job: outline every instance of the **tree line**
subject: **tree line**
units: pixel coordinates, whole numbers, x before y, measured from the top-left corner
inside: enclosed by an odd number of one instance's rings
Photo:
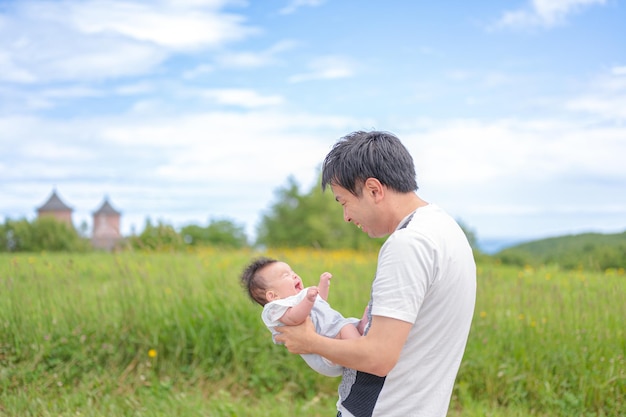
[[[373,239],[352,225],[343,221],[342,209],[330,192],[321,192],[320,181],[309,190],[302,190],[293,177],[288,177],[286,184],[275,190],[275,201],[263,215],[257,229],[254,241],[247,236],[243,225],[229,219],[210,219],[208,225],[189,224],[178,229],[164,222],[154,223],[148,218],[141,233],[128,236],[121,241],[118,250],[176,251],[205,246],[237,249],[249,247],[306,247],[322,249],[378,250],[385,238]],[[492,261],[517,266],[554,264],[566,269],[580,268],[597,270],[626,269],[626,233],[611,235],[588,234],[547,239],[513,246],[490,256],[481,252],[477,245],[476,234],[460,222],[478,261]],[[66,224],[50,218],[41,218],[33,221],[7,219],[4,224],[0,224],[0,252],[31,252],[52,251],[83,252],[93,250],[85,233],[86,227],[81,227],[81,233]]]
[[[137,235],[132,235],[122,239],[114,249],[118,251],[129,250],[181,250],[187,247],[204,246],[218,246],[230,248],[240,248],[249,246],[248,240],[242,227],[230,220],[223,219],[211,220],[208,226],[188,225],[183,227],[178,231],[171,225],[161,222],[154,224],[148,218],[143,231]],[[4,224],[0,224],[0,252],[39,252],[43,251],[58,252],[85,252],[94,250],[88,237],[78,231],[72,226],[51,217],[42,217],[30,222],[25,219],[15,220],[7,219]]]
[[[293,177],[289,177],[285,185],[275,190],[276,200],[262,217],[254,241],[247,236],[243,225],[226,218],[211,219],[206,227],[191,223],[178,229],[162,221],[154,223],[148,218],[141,233],[128,236],[121,241],[118,250],[182,250],[189,247],[210,246],[229,248],[260,247],[309,247],[323,249],[377,249],[382,243],[383,239],[371,239],[355,227],[346,223],[342,219],[341,208],[334,200],[330,192],[323,193],[319,183],[310,190],[303,192]],[[0,224],[0,252],[23,252],[56,251],[81,252],[91,250],[89,239],[85,236],[86,225],[81,226],[80,232],[71,226],[48,217],[44,217],[31,221],[24,219],[17,220],[7,219],[4,224]]]

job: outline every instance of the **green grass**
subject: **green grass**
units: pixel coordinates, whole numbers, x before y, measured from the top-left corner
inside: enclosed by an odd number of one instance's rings
[[[240,271],[255,254],[250,251],[205,251],[196,253],[156,254],[120,253],[0,255],[0,416],[327,416],[334,415],[338,379],[323,377],[310,370],[300,358],[275,345],[260,319],[261,308],[249,301],[237,282]],[[626,416],[626,337],[623,320],[626,315],[626,278],[623,271],[600,273],[562,271],[553,268],[517,269],[486,263],[479,265],[477,307],[472,330],[451,403],[449,417],[594,416]],[[288,262],[311,286],[325,269],[333,273],[330,302],[347,316],[360,317],[367,301],[376,263],[376,253],[287,250],[268,254]]]
[[[612,272],[603,274],[580,271],[565,273],[555,269],[526,269],[519,270],[487,266],[479,269],[478,303],[469,343],[459,376],[458,390],[472,399],[487,398],[491,404],[506,407],[523,407],[533,414],[551,416],[626,416],[626,336],[623,319],[626,315],[626,277]]]

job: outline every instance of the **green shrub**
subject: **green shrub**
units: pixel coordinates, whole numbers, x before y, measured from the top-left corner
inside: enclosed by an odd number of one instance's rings
[[[30,222],[25,219],[15,221],[11,220],[6,220],[5,224],[0,228],[0,251],[11,252],[41,252],[39,251],[84,252],[90,248],[89,243],[86,239],[82,238],[72,226],[51,217],[43,217]]]
[[[130,248],[149,251],[179,251],[185,248],[185,244],[181,235],[177,233],[173,226],[164,223],[160,221],[154,226],[148,218],[143,231],[137,236],[130,236],[127,241]]]

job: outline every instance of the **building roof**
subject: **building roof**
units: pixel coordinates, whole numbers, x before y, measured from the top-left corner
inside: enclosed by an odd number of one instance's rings
[[[111,204],[109,203],[108,198],[105,197],[105,198],[100,208],[93,213],[94,215],[98,215],[102,214],[107,215],[120,215],[120,212],[119,212],[113,208]]]
[[[42,206],[37,209],[39,211],[72,211],[73,209],[65,204],[59,197],[56,192],[56,190],[53,190],[52,194],[48,200]]]

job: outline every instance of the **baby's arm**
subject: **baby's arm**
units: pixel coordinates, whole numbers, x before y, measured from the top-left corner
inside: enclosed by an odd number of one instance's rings
[[[318,286],[319,293],[320,297],[324,300],[327,301],[329,295],[330,283],[332,276],[329,272],[323,272],[325,273],[321,274],[320,279]]]
[[[357,325],[348,324],[342,328],[336,338],[345,339],[349,339],[356,338],[360,337],[363,333],[363,331],[367,318],[366,316],[367,310],[366,311],[363,318]],[[329,295],[330,283],[332,276],[329,272],[324,272],[320,277],[320,281],[318,286],[319,292],[320,297],[326,301],[327,301]]]
[[[356,325],[349,324],[343,327],[337,337],[337,338],[342,339],[351,339],[360,337],[364,332],[366,324],[367,326],[368,319],[367,315],[369,307],[366,307],[362,318]]]
[[[315,286],[308,288],[306,297],[296,305],[288,309],[279,320],[279,321],[285,325],[297,325],[303,323],[305,319],[309,316],[319,291]]]
[[[337,336],[337,338],[342,339],[353,339],[361,337],[362,334],[360,333],[358,327],[353,324],[347,324],[342,328]]]

